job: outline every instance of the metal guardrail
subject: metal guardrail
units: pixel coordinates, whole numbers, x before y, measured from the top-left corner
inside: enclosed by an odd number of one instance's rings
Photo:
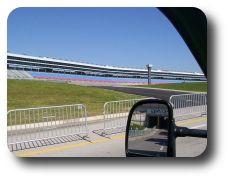
[[[178,95],[174,95],[170,97],[169,102],[173,105],[173,109],[174,117],[176,121],[185,119],[190,118],[196,116],[207,115],[207,93],[197,93],[195,94],[188,94]]]
[[[103,132],[104,134],[108,134],[113,133],[110,131],[118,130],[122,132],[123,131],[125,131],[125,126],[126,128],[128,114],[133,105],[137,102],[141,100],[146,99],[144,98],[142,99],[132,99],[128,100],[114,101],[106,102],[104,105],[104,110],[103,114],[104,116],[104,127]]]
[[[51,138],[62,137],[72,135],[78,135],[84,137],[88,135],[87,119],[86,108],[83,104],[75,104],[73,105],[54,106],[48,107],[31,108],[23,109],[17,109],[8,111],[7,116],[7,137],[8,145],[26,142],[49,139]]]

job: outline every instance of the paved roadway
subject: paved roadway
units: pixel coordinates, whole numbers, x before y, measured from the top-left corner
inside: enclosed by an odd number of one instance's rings
[[[152,129],[151,132],[147,131],[145,131],[146,133],[143,132],[143,135],[141,136],[133,136],[129,138],[128,148],[130,152],[138,154],[144,154],[154,156],[167,157],[167,148],[168,140],[167,135],[168,135],[167,131],[168,130],[155,128],[156,129]]]
[[[170,97],[170,96],[174,95],[185,94],[189,94],[189,92],[183,91],[177,91],[158,89],[148,88],[130,87],[124,87],[118,86],[120,87],[112,86],[102,86],[97,88],[100,88],[112,90],[123,92],[131,94],[139,95],[144,96],[157,98],[162,99],[168,101]]]
[[[101,129],[104,125],[101,123],[95,123],[89,125],[90,141],[80,140],[58,144],[22,150],[13,152],[18,156],[23,157],[125,157],[125,143],[124,139],[125,137],[124,133],[120,133],[112,135],[108,137],[104,137],[94,133],[92,131],[96,129]],[[176,142],[176,146],[177,151],[176,156],[179,157],[195,157],[200,155],[205,150],[207,143],[207,138],[199,138],[185,137],[183,138],[177,138]],[[207,117],[199,117],[199,118],[177,122],[177,125],[182,126],[199,129],[207,129]]]

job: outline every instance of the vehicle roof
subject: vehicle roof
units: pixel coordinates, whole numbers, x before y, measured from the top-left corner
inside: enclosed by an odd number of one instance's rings
[[[202,70],[206,77],[207,79],[207,20],[205,15],[200,9],[191,7],[190,8],[186,7],[162,7],[164,8],[159,8],[162,13],[169,19],[184,40]]]

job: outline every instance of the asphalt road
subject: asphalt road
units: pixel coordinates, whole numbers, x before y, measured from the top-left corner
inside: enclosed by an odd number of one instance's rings
[[[167,130],[161,129],[151,129],[151,132],[149,132],[145,135],[139,136],[129,137],[129,141],[128,146],[129,152],[131,152],[137,154],[141,154],[150,155],[156,157],[167,157],[167,146],[168,142],[167,135],[168,134]]]
[[[103,128],[103,123],[94,123],[89,125],[90,138],[89,141],[82,140],[69,141],[65,143],[55,144],[52,145],[26,149],[18,151],[14,151],[15,155],[22,157],[125,157],[125,137],[124,133],[119,133],[111,135],[107,137],[100,136],[92,131],[94,130]],[[177,138],[176,143],[176,157],[194,157],[198,156],[203,153],[206,148],[207,144],[207,138],[202,138],[184,137],[182,138]],[[181,121],[176,124],[179,126],[183,126],[196,129],[207,129],[207,117],[201,117],[200,118],[189,120]]]
[[[123,92],[131,94],[139,95],[148,97],[152,97],[165,100],[168,101],[170,97],[170,96],[174,95],[185,94],[189,94],[188,92],[182,91],[175,91],[167,90],[157,89],[153,89],[147,88],[149,89],[143,88],[129,87],[125,87],[107,86],[102,86],[97,88],[100,88],[112,90]]]

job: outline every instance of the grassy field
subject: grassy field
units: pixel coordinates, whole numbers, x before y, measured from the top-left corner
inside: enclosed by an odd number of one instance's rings
[[[75,85],[64,83],[59,83],[43,81],[18,80],[7,80],[7,109],[25,108],[47,106],[63,105],[74,104],[84,104],[87,108],[87,112],[89,116],[97,115],[101,115],[103,112],[103,106],[105,102],[110,101],[122,100],[126,99],[141,98],[141,96],[127,94],[110,90],[99,89],[94,87],[87,87]]]
[[[167,89],[181,90],[188,91],[205,92],[207,92],[207,82],[198,82],[194,83],[183,83],[167,84],[163,84],[147,85],[136,85],[139,87],[147,87]]]

